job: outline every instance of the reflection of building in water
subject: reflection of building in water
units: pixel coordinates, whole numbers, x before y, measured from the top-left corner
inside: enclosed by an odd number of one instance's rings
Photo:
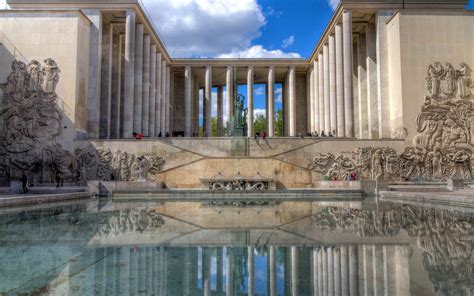
[[[249,291],[269,295],[417,295],[422,291],[427,291],[428,295],[470,295],[474,289],[472,281],[472,248],[474,231],[472,215],[438,209],[380,204],[380,208],[316,207],[308,215],[298,216],[295,210],[300,206],[291,203],[292,210],[282,211],[281,216],[292,215],[291,219],[263,229],[258,228],[263,220],[256,220],[255,228],[241,228],[234,220],[233,229],[221,224],[217,230],[212,227],[192,228],[187,224],[193,217],[182,218],[172,210],[172,205],[123,209],[113,212],[89,212],[80,207],[30,212],[26,223],[19,223],[27,216],[0,215],[0,234],[4,243],[0,248],[1,263],[0,278],[9,279],[16,270],[29,270],[36,280],[31,282],[28,274],[15,275],[21,286],[7,288],[0,281],[0,293],[6,291],[17,294],[45,289],[51,294],[89,294],[93,291],[105,295],[133,294],[176,295],[247,295]],[[195,214],[205,216],[205,221],[216,221],[217,215],[212,216],[212,210],[206,207]],[[259,216],[271,211],[275,216],[275,209],[262,209]],[[239,209],[244,216],[251,212]]]

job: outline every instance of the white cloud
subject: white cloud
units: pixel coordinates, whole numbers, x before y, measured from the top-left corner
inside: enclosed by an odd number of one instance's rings
[[[224,1],[206,0],[190,0],[168,1],[143,0],[144,5],[151,16],[152,20],[172,55],[176,57],[181,56],[191,57],[196,56],[213,56],[223,53],[243,50],[251,46],[251,41],[261,35],[261,27],[265,25],[266,20],[261,7],[256,0],[228,0]]]
[[[333,10],[337,10],[336,9],[339,4],[340,0],[327,0],[328,2],[328,3]]]
[[[265,94],[265,87],[263,86],[257,86],[259,87],[255,88],[254,94],[257,96],[260,96]]]
[[[282,92],[282,88],[277,88],[275,89],[276,101],[278,103],[282,103],[283,101]]]
[[[281,50],[270,50],[266,49],[261,45],[255,45],[240,51],[233,51],[229,53],[217,55],[217,58],[300,58],[301,56],[300,54],[292,52],[284,52]]]
[[[295,38],[293,34],[292,36],[290,36],[284,40],[283,40],[282,44],[282,48],[287,48],[294,44]]]
[[[255,118],[260,115],[264,115],[262,116],[266,117],[266,110],[264,109],[254,109],[254,118]]]

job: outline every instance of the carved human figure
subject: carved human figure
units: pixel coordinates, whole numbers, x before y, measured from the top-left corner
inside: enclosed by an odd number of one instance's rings
[[[430,123],[430,127],[431,133],[428,140],[428,148],[432,149],[439,140],[440,142],[441,137],[442,137],[444,121],[442,116],[440,115],[435,115],[433,118],[432,122]]]
[[[453,64],[447,63],[446,62],[445,68],[445,72],[443,77],[441,81],[441,89],[443,93],[444,97],[449,99],[453,97],[454,97],[456,89],[457,84],[456,71],[452,65]]]
[[[44,68],[44,73],[45,73],[43,89],[46,94],[50,94],[55,93],[56,86],[59,80],[59,75],[60,71],[56,63],[53,59],[49,58],[43,61],[46,63],[46,64]]]
[[[77,165],[76,160],[72,153],[66,150],[62,149],[61,144],[55,144],[52,146],[53,160],[53,169],[55,173],[56,178],[61,180],[73,179],[75,173],[77,169]]]
[[[139,181],[143,181],[147,179],[148,173],[149,172],[150,164],[148,160],[145,156],[141,156],[137,158],[138,168],[139,177]]]
[[[7,87],[7,93],[25,91],[26,89],[26,75],[27,77],[26,67],[25,63],[16,60],[12,62],[12,72],[7,79],[8,84]]]
[[[458,143],[465,143],[467,142],[465,134],[463,128],[457,125],[453,120],[449,119],[445,122],[445,126],[449,127],[449,137],[447,137],[445,145],[450,146],[454,146]]]
[[[441,63],[437,62],[433,65],[429,65],[428,67],[427,74],[427,79],[428,97],[432,98],[436,98],[439,96],[440,92],[440,80],[442,76],[444,73],[444,69]]]
[[[372,157],[372,178],[373,180],[377,180],[382,177],[384,173],[383,168],[384,157],[383,153],[381,149],[376,149]]]
[[[441,179],[443,175],[442,162],[443,156],[439,147],[435,147],[434,150],[428,153],[428,156],[431,160],[432,170],[432,174],[434,179]]]
[[[456,178],[471,179],[472,175],[471,157],[471,153],[469,153],[466,151],[461,149],[459,150],[453,150],[456,152],[450,153],[448,154],[448,158],[452,161],[454,166],[452,169],[451,178]]]
[[[470,97],[472,93],[471,91],[471,87],[472,83],[471,76],[472,71],[469,66],[465,63],[461,63],[460,65],[460,69],[457,74],[458,78],[458,88],[459,96],[464,99]]]
[[[28,65],[29,83],[28,90],[31,91],[35,92],[40,90],[43,83],[44,77],[44,73],[42,69],[41,64],[36,60],[32,60]]]

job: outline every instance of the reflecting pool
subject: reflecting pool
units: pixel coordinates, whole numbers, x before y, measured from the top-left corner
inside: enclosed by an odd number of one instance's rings
[[[237,202],[231,203],[209,202],[117,203],[99,200],[29,208],[0,210],[0,295],[250,295],[259,295],[474,295],[474,258],[472,249],[474,242],[474,209],[457,209],[426,205],[411,205],[383,202]]]

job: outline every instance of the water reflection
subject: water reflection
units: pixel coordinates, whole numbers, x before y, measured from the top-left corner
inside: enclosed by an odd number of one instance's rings
[[[466,211],[451,211],[447,209],[383,203],[314,203],[292,202],[258,206],[207,204],[189,202],[156,204],[124,203],[99,205],[96,201],[55,207],[0,213],[0,294],[14,295],[19,294],[88,295],[95,294],[118,295],[248,295],[252,291],[257,295],[470,295],[474,292],[473,267],[474,215]]]

